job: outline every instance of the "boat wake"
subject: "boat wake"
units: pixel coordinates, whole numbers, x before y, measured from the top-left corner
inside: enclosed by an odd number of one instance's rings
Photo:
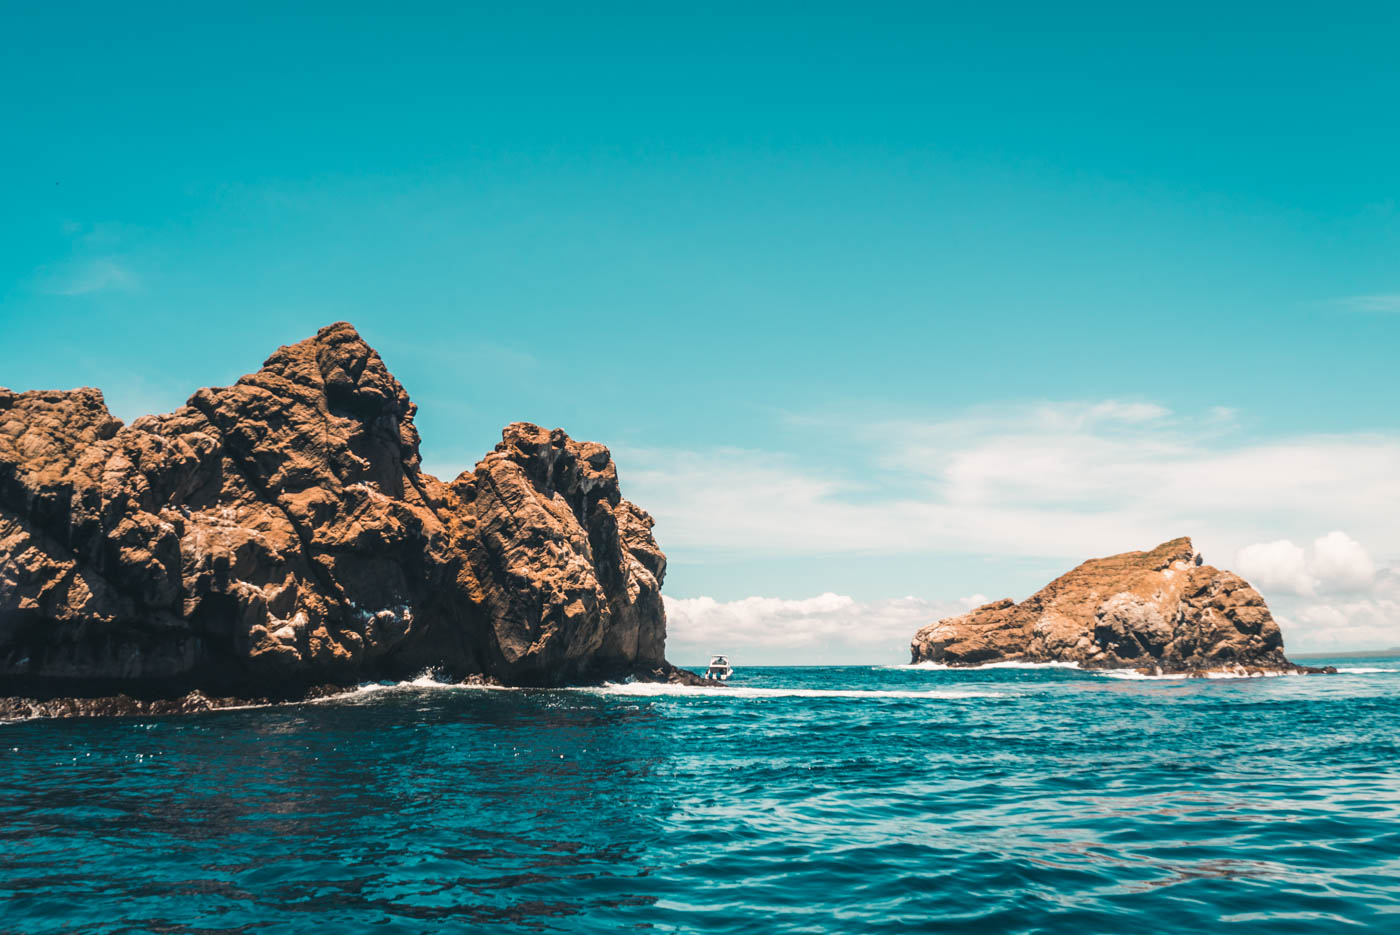
[[[693,698],[719,700],[802,697],[813,698],[946,700],[1005,697],[1003,692],[949,689],[908,690],[900,689],[846,689],[772,688],[726,685],[700,686],[645,682],[611,683],[595,686],[540,688],[511,687],[488,684],[444,681],[427,674],[414,679],[397,682],[366,683],[349,690],[309,702],[320,703],[362,699],[382,693],[424,691],[511,692],[548,692],[616,697],[660,698]]]
[[[692,686],[663,683],[644,683],[640,682],[558,690],[613,696],[656,697],[689,697],[722,700],[740,698],[842,698],[857,699],[880,698],[952,700],[964,698],[983,698],[1004,697],[1004,693],[957,690],[848,689],[772,688],[727,685],[723,687]]]

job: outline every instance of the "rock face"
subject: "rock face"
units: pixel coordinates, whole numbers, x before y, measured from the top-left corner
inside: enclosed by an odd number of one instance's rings
[[[127,427],[110,415],[98,390],[11,392],[0,388],[0,696],[60,697],[128,694],[145,699],[173,698],[187,691],[294,698],[319,685],[405,677],[434,666],[450,677],[479,676],[507,684],[546,685],[624,677],[683,678],[664,659],[665,619],[660,593],[666,561],[652,536],[650,515],[622,498],[609,450],[522,422],[506,427],[502,442],[474,468],[446,484],[421,471],[414,404],[371,347],[345,322],[274,353],[259,370],[229,387],[201,389],[173,414],[139,418]]]
[[[1218,670],[1251,673],[1311,670],[1291,664],[1284,656],[1282,635],[1260,594],[1238,575],[1203,564],[1188,538],[1179,538],[1146,552],[1130,552],[1085,562],[1018,605],[1009,599],[987,604],[961,616],[943,619],[918,631],[911,644],[912,661],[967,666],[1000,661],[1075,662],[1087,668],[1136,668],[1152,674],[1182,673],[1197,674]]]

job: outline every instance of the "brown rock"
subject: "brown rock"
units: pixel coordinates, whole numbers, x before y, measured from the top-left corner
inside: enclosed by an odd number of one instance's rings
[[[1087,668],[1135,668],[1150,674],[1232,671],[1250,674],[1286,671],[1316,671],[1294,665],[1284,657],[1282,634],[1259,593],[1235,574],[1202,564],[1189,539],[1180,537],[1147,552],[1129,552],[1083,563],[1018,605],[1009,599],[987,604],[961,616],[943,619],[918,631],[911,644],[912,661],[964,666],[1000,661],[1075,662]]]
[[[0,388],[0,696],[132,695],[140,699],[177,699],[194,690],[238,697],[300,697],[312,686],[408,676],[433,666],[449,677],[480,676],[509,684],[553,684],[627,677],[668,678],[672,670],[664,658],[665,618],[659,593],[666,563],[651,534],[651,517],[621,497],[609,450],[520,422],[505,428],[503,442],[472,470],[446,485],[421,471],[413,404],[374,350],[346,323],[274,353],[259,370],[230,387],[201,389],[175,413],[140,418],[127,427],[110,415],[98,390],[9,392]]]

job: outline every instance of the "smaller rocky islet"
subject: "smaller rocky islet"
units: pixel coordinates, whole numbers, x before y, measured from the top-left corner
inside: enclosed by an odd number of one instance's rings
[[[1075,663],[1087,669],[1127,668],[1151,675],[1318,673],[1336,670],[1295,665],[1285,657],[1282,634],[1260,593],[1236,574],[1205,564],[1188,537],[1168,541],[1149,551],[1135,551],[1086,561],[1020,603],[1005,599],[982,605],[966,614],[942,619],[919,630],[911,641],[911,662],[969,666],[1000,662]]]

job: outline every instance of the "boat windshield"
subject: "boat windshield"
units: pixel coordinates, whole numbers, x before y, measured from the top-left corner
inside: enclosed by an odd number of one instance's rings
[[[713,656],[709,665],[714,666],[728,666],[727,658],[723,656]]]

